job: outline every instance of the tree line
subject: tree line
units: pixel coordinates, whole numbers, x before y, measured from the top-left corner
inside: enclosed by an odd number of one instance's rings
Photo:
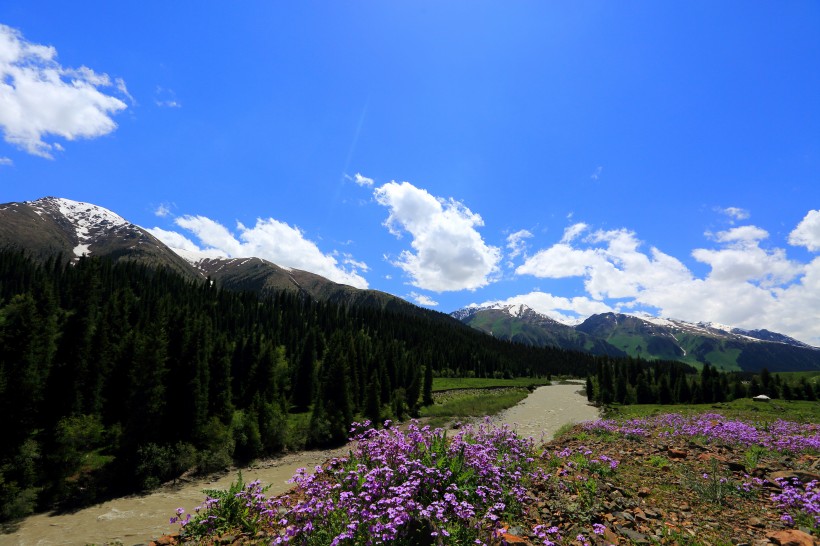
[[[794,380],[783,379],[779,374],[772,374],[764,367],[759,375],[747,372],[724,373],[705,363],[700,372],[687,364],[674,361],[647,361],[631,358],[616,360],[598,360],[595,372],[587,377],[586,388],[588,399],[600,405],[621,404],[690,404],[723,402],[765,394],[770,397],[788,400],[817,400],[820,396],[817,387],[804,377]]]

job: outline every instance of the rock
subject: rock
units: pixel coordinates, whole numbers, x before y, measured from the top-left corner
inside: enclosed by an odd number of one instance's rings
[[[688,457],[688,452],[685,450],[673,447],[669,447],[667,451],[669,457],[671,458],[682,459]]]
[[[617,527],[618,532],[622,535],[628,538],[636,544],[649,544],[649,540],[648,536],[644,534],[625,527]]]
[[[635,518],[631,513],[627,512],[616,512],[614,515],[618,518],[632,522],[635,522]]]
[[[502,544],[529,544],[529,542],[523,538],[513,534],[507,533],[503,533],[501,536]]]
[[[777,483],[777,479],[784,479],[791,483],[795,478],[804,484],[814,480],[820,481],[820,475],[811,472],[796,470],[785,470],[781,471],[773,472],[766,477],[771,483]]]
[[[605,529],[603,537],[610,544],[618,544],[618,538],[616,534],[611,530],[609,528]]]
[[[719,455],[713,453],[707,452],[701,454],[697,456],[697,460],[702,461],[707,461],[714,460],[725,463],[726,462],[726,458],[720,455]]]
[[[622,498],[624,496],[616,489],[609,493],[608,498],[611,500]]]
[[[651,489],[647,487],[640,487],[637,492],[638,496],[643,498],[649,496],[651,493]]]
[[[755,517],[752,517],[747,520],[747,523],[753,527],[760,528],[765,527],[765,525],[763,521],[759,518]]]
[[[781,546],[814,546],[815,542],[811,535],[795,529],[788,529],[768,533],[766,536],[772,542]]]

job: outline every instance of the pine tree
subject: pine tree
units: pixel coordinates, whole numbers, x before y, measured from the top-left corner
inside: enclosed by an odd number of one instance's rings
[[[429,361],[425,367],[423,390],[423,394],[422,395],[423,399],[422,404],[425,406],[429,406],[434,403],[433,396],[433,374],[432,365]]]
[[[371,422],[374,427],[379,427],[381,424],[381,403],[380,398],[381,386],[377,374],[374,374],[369,383],[367,389],[367,395],[365,407],[365,415]]]

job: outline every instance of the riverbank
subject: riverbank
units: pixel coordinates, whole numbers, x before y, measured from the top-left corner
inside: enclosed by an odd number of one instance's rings
[[[106,544],[122,543],[128,546],[147,543],[152,539],[176,530],[177,526],[169,524],[169,518],[178,507],[192,508],[203,502],[203,489],[227,489],[236,478],[236,470],[222,476],[208,480],[197,480],[161,488],[149,494],[124,497],[66,514],[38,514],[23,520],[14,532],[0,535],[0,544],[13,544],[23,546]],[[549,439],[563,425],[597,418],[597,409],[587,404],[586,398],[579,393],[580,385],[553,385],[538,388],[520,403],[492,417],[494,424],[510,424],[520,435]],[[271,486],[267,494],[274,495],[287,491],[291,486],[288,482],[298,468],[310,468],[323,463],[330,458],[346,454],[350,448],[346,446],[338,449],[299,452],[265,460],[242,470],[244,479],[249,482],[257,479]]]

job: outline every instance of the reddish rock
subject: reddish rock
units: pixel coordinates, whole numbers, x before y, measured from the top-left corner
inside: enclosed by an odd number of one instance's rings
[[[669,457],[678,459],[682,459],[687,457],[688,453],[687,450],[671,447],[667,450]]]
[[[815,542],[812,536],[802,531],[794,529],[790,529],[767,533],[766,537],[772,542],[781,546],[814,546],[819,542]]]
[[[521,537],[507,533],[501,535],[502,544],[529,544],[529,542]]]
[[[700,461],[705,461],[716,460],[720,462],[726,462],[726,458],[720,455],[712,453],[702,453],[696,458]]]
[[[651,489],[647,487],[640,487],[637,492],[638,496],[641,497],[646,497],[650,495],[651,493]]]

